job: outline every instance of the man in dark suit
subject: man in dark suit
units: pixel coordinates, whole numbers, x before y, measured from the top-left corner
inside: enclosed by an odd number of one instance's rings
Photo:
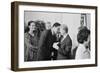
[[[68,28],[65,24],[64,27],[63,25],[61,29],[60,29],[62,37],[62,40],[61,38],[60,43],[55,43],[54,42],[53,47],[58,50],[58,54],[57,59],[60,60],[67,59],[71,59],[71,51],[72,45],[72,41],[68,33]]]
[[[43,33],[41,35],[39,43],[39,48],[37,54],[37,59],[38,61],[47,60],[51,60],[52,59],[52,55],[54,50],[53,46],[52,48],[54,42],[55,42],[57,38],[56,37],[57,32],[60,30],[60,24],[59,23],[55,23],[52,27],[51,29],[43,31]]]

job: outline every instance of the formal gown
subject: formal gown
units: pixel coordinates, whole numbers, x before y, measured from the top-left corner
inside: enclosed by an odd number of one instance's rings
[[[90,57],[90,50],[88,48],[84,48],[86,47],[82,44],[79,44],[78,49],[77,47],[75,59],[89,59]]]

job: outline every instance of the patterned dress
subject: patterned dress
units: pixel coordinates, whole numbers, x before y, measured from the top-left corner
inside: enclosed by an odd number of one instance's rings
[[[36,61],[37,56],[38,44],[38,40],[39,40],[37,36],[33,36],[28,33],[25,33],[24,38],[24,61]]]

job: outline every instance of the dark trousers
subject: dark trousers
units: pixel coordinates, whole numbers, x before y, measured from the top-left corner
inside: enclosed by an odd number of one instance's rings
[[[51,60],[57,60],[57,56],[58,52],[55,48],[52,52],[54,54],[51,56]]]

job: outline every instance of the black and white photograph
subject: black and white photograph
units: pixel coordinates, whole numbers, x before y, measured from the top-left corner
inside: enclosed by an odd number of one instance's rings
[[[91,22],[90,17],[92,16],[88,13],[70,13],[64,12],[66,13],[48,12],[28,11],[24,11],[24,19],[25,26],[24,31],[24,60],[25,62],[32,61],[39,61],[62,60],[80,59],[89,59],[92,57],[90,56],[91,52],[90,43],[91,43],[90,38],[91,32],[91,28],[90,26]]]
[[[16,71],[35,70],[52,69],[67,68],[84,67],[88,67],[97,66],[97,7],[95,6],[87,6],[77,5],[57,4],[41,3],[21,2],[16,2],[12,3],[12,48],[12,63],[11,61],[12,70]]]

